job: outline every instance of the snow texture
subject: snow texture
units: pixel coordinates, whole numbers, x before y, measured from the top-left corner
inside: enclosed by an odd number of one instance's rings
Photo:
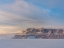
[[[64,48],[64,40],[62,39],[32,39],[34,40],[30,39],[0,39],[0,48]]]

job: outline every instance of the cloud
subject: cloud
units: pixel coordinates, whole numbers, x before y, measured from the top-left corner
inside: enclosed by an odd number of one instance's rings
[[[24,0],[33,4],[40,5],[43,7],[44,6],[48,8],[59,8],[63,9],[64,7],[63,6],[64,2],[63,4],[64,0]]]
[[[43,27],[52,26],[49,24],[52,24],[53,25],[55,21],[53,19],[48,13],[52,11],[51,10],[42,8],[39,7],[27,2],[23,0],[15,0],[15,2],[11,4],[6,4],[0,5],[1,9],[0,7],[0,28],[1,32],[4,32],[0,34],[5,34],[14,32],[15,33],[24,29],[34,27],[34,28],[39,27]]]
[[[16,23],[24,22],[24,21],[32,21],[33,22],[34,21],[34,22],[38,22],[42,20],[42,18],[44,19],[45,18],[48,16],[47,13],[48,10],[45,9],[41,9],[40,8],[36,6],[36,7],[35,6],[24,1],[24,0],[15,0],[15,2],[13,4],[6,4],[1,6],[2,8],[8,9],[7,12],[3,12],[2,11],[0,12],[1,16],[0,17],[4,19],[0,19],[2,21],[3,20],[4,22],[8,21],[9,24],[9,21],[13,23],[15,22],[15,25]],[[11,11],[8,11],[8,10],[11,10]],[[45,21],[42,21],[42,22],[45,22]],[[8,12],[10,12],[8,13]],[[41,18],[41,17],[43,17]],[[11,13],[10,13],[11,12]],[[46,17],[45,16],[46,16]],[[40,18],[39,17],[40,17]],[[10,24],[11,24],[11,23]]]

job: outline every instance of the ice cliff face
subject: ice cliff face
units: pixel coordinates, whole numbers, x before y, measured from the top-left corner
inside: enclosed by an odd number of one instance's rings
[[[25,30],[24,29],[23,34],[18,34],[13,37],[13,38],[18,39],[26,39],[30,36],[33,36],[38,39],[40,38],[41,39],[64,39],[64,30],[62,29],[51,29],[39,28],[38,29],[34,28],[29,28]]]

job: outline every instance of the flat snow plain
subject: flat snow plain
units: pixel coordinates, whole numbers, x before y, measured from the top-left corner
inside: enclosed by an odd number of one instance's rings
[[[64,48],[64,40],[62,39],[0,39],[0,48]]]

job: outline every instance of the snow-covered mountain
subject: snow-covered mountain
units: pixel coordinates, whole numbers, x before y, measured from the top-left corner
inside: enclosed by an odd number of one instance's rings
[[[35,39],[64,39],[64,30],[62,29],[50,29],[46,28],[48,29],[44,28],[37,28],[39,29],[33,28],[29,28],[27,29],[21,32],[24,32],[20,34],[17,34],[12,38],[17,39],[26,39],[30,37],[31,35],[31,37],[35,37]]]

